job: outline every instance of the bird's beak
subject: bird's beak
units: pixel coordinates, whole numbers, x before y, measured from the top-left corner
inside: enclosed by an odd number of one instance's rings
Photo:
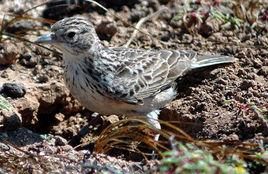
[[[48,33],[50,34],[43,35],[38,38],[37,39],[35,42],[36,43],[42,43],[51,44],[55,43],[55,34],[51,33]]]

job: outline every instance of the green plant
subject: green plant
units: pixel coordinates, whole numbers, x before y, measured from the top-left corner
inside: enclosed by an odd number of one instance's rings
[[[248,1],[240,0],[235,1],[225,0],[211,0],[207,1],[203,0],[199,0],[193,1],[186,0],[181,3],[178,9],[176,14],[172,20],[173,23],[177,23],[182,22],[183,26],[189,31],[191,27],[194,30],[202,28],[202,24],[206,24],[210,23],[212,28],[217,28],[218,24],[222,29],[239,29],[242,25],[249,26],[253,28],[261,26],[264,28],[263,24],[268,18],[268,11],[266,6],[262,3],[258,1],[252,1],[246,0]]]
[[[12,105],[1,95],[0,96],[0,110],[3,109],[10,111],[12,109]]]
[[[212,7],[210,13],[212,17],[213,18],[214,18],[221,21],[222,22],[223,22],[222,28],[227,28],[232,27],[236,29],[238,29],[244,21],[243,20],[231,15],[228,13],[224,13],[220,11],[213,8]]]
[[[173,150],[162,153],[164,157],[161,161],[161,165],[160,170],[163,173],[178,173],[176,174],[183,173],[188,174],[195,173],[199,173],[214,174],[219,173],[226,174],[230,173],[235,174],[244,174],[248,173],[246,170],[246,163],[238,158],[238,157],[234,155],[229,157],[226,163],[222,163],[217,160],[215,160],[213,156],[208,151],[202,150],[195,146],[191,144],[186,144],[178,143],[175,145],[173,145]]]

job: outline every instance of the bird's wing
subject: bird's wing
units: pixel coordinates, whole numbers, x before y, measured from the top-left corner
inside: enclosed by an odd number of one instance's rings
[[[113,50],[117,58],[117,62],[120,62],[120,66],[117,66],[116,72],[114,76],[113,82],[109,86],[109,92],[117,99],[128,103],[135,104],[142,104],[144,99],[149,97],[155,95],[163,90],[168,88],[173,85],[174,81],[179,77],[185,74],[190,67],[193,60],[196,56],[196,53],[192,51],[173,51],[165,50],[157,51],[137,49],[115,48]]]

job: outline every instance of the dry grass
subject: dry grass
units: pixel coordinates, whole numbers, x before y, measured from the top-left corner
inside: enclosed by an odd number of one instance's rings
[[[164,121],[159,122],[169,128],[169,131],[165,130],[157,130],[153,128],[143,119],[137,117],[123,120],[111,125],[104,130],[100,135],[95,145],[95,151],[98,153],[107,153],[114,148],[118,149],[127,150],[131,152],[139,152],[146,158],[151,155],[151,153],[140,151],[138,144],[142,143],[146,145],[153,151],[157,152],[160,158],[163,158],[162,153],[165,151],[171,151],[173,145],[169,138],[173,137],[176,142],[181,142],[194,144],[196,146],[213,154],[218,160],[222,160],[226,158],[231,155],[237,155],[241,159],[258,161],[268,165],[268,159],[259,159],[258,154],[264,152],[260,144],[246,142],[236,141],[227,141],[205,140],[197,140],[190,137],[189,135],[179,128],[168,122]],[[153,139],[155,134],[161,134],[161,141],[157,142]],[[133,122],[139,123],[139,125],[134,125],[133,127]]]

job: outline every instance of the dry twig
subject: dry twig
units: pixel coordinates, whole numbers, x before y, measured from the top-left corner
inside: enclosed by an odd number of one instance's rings
[[[160,9],[156,12],[151,14],[150,15],[140,19],[139,21],[134,28],[136,29],[132,34],[130,39],[128,41],[124,46],[125,47],[129,47],[129,46],[136,36],[141,27],[143,23],[151,19],[152,18],[157,16],[162,12],[166,10],[168,10],[168,8],[164,7]],[[150,37],[152,36],[150,35],[149,35]]]

